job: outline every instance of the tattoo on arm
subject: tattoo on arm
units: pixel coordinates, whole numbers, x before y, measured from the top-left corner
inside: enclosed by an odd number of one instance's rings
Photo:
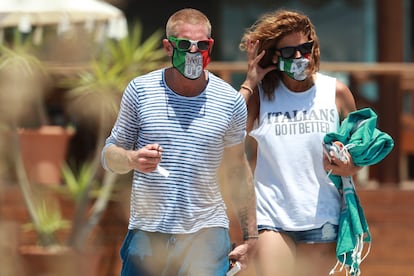
[[[254,187],[252,174],[246,158],[237,162],[233,158],[233,162],[227,162],[228,168],[228,175],[226,184],[231,186],[232,202],[237,212],[242,233],[243,239],[246,240],[250,238],[257,238],[256,213],[256,200]]]

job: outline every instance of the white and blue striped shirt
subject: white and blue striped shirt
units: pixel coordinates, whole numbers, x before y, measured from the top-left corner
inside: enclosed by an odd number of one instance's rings
[[[118,118],[105,145],[115,144],[126,149],[138,149],[148,144],[159,143],[163,149],[161,165],[171,173],[167,179],[156,171],[149,173],[134,172],[132,187],[129,229],[140,229],[146,231],[176,234],[193,233],[205,227],[228,227],[228,220],[218,184],[217,173],[224,148],[241,143],[244,139],[247,114],[246,105],[241,95],[231,86],[210,72],[206,89],[200,95],[193,97],[184,97],[173,92],[166,84],[164,77],[165,69],[160,69],[136,78],[130,82],[124,93]]]

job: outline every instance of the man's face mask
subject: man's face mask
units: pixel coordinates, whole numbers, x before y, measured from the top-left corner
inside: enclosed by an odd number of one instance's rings
[[[213,43],[213,39],[211,38],[207,40],[194,41],[186,39],[182,39],[169,36],[168,39],[172,43],[173,49],[172,63],[173,67],[177,69],[183,76],[189,79],[196,79],[200,77],[203,71],[210,62],[210,50]],[[194,44],[197,48],[197,52],[190,52],[191,48]]]
[[[290,77],[296,80],[301,81],[305,80],[307,76],[306,71],[308,67],[310,61],[310,57],[313,47],[313,40],[308,42],[304,43],[297,46],[290,46],[282,48],[275,50],[280,53],[278,60],[278,66],[279,70],[284,72]],[[301,52],[301,58],[295,58],[297,51]]]

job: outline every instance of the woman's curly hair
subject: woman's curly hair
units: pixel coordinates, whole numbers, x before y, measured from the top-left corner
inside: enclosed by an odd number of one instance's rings
[[[259,64],[263,68],[268,66],[273,63],[272,59],[278,42],[287,35],[300,32],[307,36],[309,40],[314,42],[308,69],[308,74],[313,74],[319,71],[320,59],[320,50],[319,41],[314,26],[310,20],[309,17],[300,12],[291,10],[280,9],[275,11],[267,13],[261,16],[251,27],[247,29],[242,38],[239,47],[242,51],[246,51],[248,41],[259,41],[258,54],[264,50],[266,50],[265,54]],[[262,86],[265,94],[269,99],[273,99],[274,90],[278,85],[281,78],[281,72],[277,69],[266,74],[262,81]]]

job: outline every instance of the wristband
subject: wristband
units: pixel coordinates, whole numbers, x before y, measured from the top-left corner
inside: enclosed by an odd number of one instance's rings
[[[243,238],[244,241],[251,239],[258,239],[259,237],[259,235],[247,235],[243,236]]]

